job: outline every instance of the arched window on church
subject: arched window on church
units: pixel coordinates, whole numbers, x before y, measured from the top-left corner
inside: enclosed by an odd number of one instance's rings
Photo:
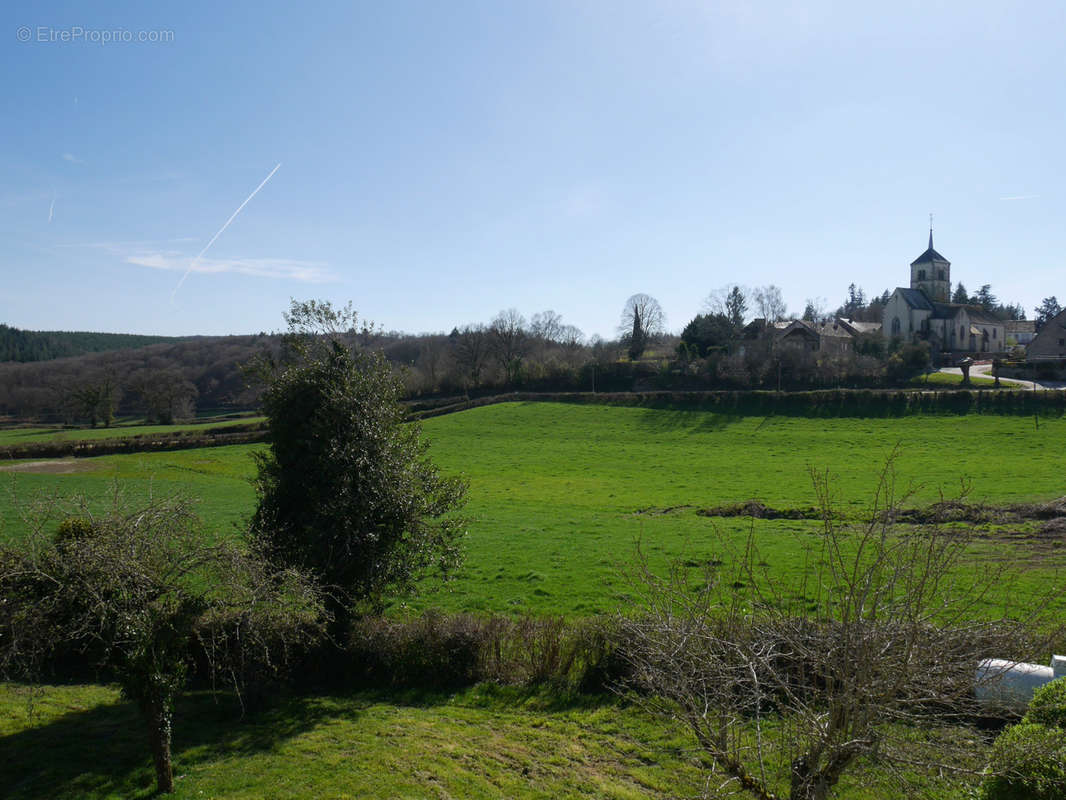
[[[901,331],[901,323],[899,318],[896,317],[892,319],[891,330],[893,336],[898,336]]]
[[[918,269],[918,280],[923,282],[926,278],[926,272],[924,269],[920,269],[919,271]]]
[[[960,340],[964,340],[965,338],[965,327],[961,325],[960,324],[959,332],[959,336]]]
[[[938,279],[940,280],[944,280],[945,278],[943,269],[939,269],[941,270],[938,270]]]

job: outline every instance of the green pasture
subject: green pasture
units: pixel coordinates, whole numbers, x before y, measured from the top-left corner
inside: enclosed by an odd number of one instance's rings
[[[703,412],[545,403],[510,403],[435,418],[424,423],[434,460],[448,473],[463,473],[469,480],[467,563],[459,578],[441,589],[427,583],[427,592],[410,603],[411,607],[579,615],[610,612],[632,592],[619,570],[632,562],[638,543],[655,568],[679,558],[695,566],[718,559],[753,535],[770,573],[787,578],[801,568],[806,550],[821,529],[817,521],[702,517],[696,510],[755,498],[774,508],[808,508],[816,504],[810,470],[829,473],[836,509],[856,519],[869,505],[886,460],[895,451],[896,494],[914,493],[906,505],[923,505],[968,488],[970,502],[999,503],[1049,499],[1066,494],[1063,449],[1066,420],[1012,416],[938,415],[880,418],[730,417]],[[23,528],[13,497],[23,505],[40,494],[105,496],[114,484],[133,499],[181,491],[196,498],[211,536],[234,536],[254,507],[252,452],[261,444],[79,459],[67,474],[0,473],[3,536],[19,535]],[[1063,551],[1044,541],[1038,549],[1024,530],[989,528],[975,563],[992,563],[1008,552],[1027,561],[1022,586],[990,601],[1018,600],[1045,587],[1050,571],[1063,563]]]
[[[963,378],[961,374],[934,372],[915,377],[910,381],[910,385],[919,387],[927,385],[937,388],[947,386],[961,386]],[[979,375],[973,373],[970,377],[970,384],[975,387],[986,389],[995,387],[995,379]],[[1018,388],[1002,381],[1001,388]]]
[[[0,428],[0,446],[17,444],[127,438],[142,435],[171,434],[181,432],[193,432],[216,428],[223,428],[248,424],[261,421],[262,417],[249,416],[235,419],[208,419],[193,423],[169,425],[147,424],[140,420],[122,421],[109,427],[83,428],[74,428],[53,426],[43,427],[16,427]]]
[[[273,699],[266,708],[241,715],[231,697],[196,693],[182,697],[176,708],[173,747],[177,800],[207,798],[522,798],[602,798],[634,800],[701,796],[705,776],[686,730],[613,699],[569,697],[486,685],[450,694],[370,693]],[[97,686],[50,686],[35,688],[0,683],[0,739],[6,756],[0,760],[0,783],[5,797],[15,799],[95,800],[156,797],[151,763],[138,711],[112,688]],[[844,777],[836,796],[864,800],[889,800],[900,792],[889,771],[866,763]],[[930,797],[962,799],[979,779],[930,771],[919,776]],[[981,768],[991,736],[971,729],[959,728],[913,735],[961,738],[972,751],[972,762],[960,766]]]

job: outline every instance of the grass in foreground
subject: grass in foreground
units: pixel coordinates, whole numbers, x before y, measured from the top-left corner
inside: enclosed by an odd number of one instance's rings
[[[179,705],[175,724],[174,751],[177,798],[434,797],[492,798],[507,797],[540,798],[572,797],[635,798],[690,796],[698,793],[699,775],[682,732],[612,701],[580,701],[572,705],[546,694],[502,690],[487,686],[450,695],[386,695],[374,693],[284,699],[270,709],[239,719],[230,697],[217,704],[206,694],[187,696]],[[154,779],[137,712],[109,687],[44,687],[28,712],[26,688],[0,684],[0,743],[6,755],[0,762],[0,783],[9,798],[124,798],[153,796]]]
[[[239,717],[230,697],[216,699],[205,693],[190,695],[179,704],[174,731],[176,798],[434,798],[657,798],[698,796],[706,778],[684,729],[611,698],[569,697],[485,685],[451,694],[385,694],[372,692],[280,699],[268,709]],[[153,771],[135,710],[110,688],[95,686],[42,687],[28,706],[28,688],[0,683],[0,784],[9,798],[132,798],[153,796]],[[861,800],[898,798],[900,788],[886,769],[866,763],[845,778],[836,796]],[[925,790],[915,796],[963,798],[974,779],[932,773],[918,776]],[[975,764],[982,761],[988,737],[966,728],[915,734],[916,738],[951,736],[972,744]]]

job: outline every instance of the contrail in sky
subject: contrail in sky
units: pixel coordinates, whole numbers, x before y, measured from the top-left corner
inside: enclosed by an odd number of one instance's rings
[[[248,203],[263,187],[273,176],[281,166],[280,161],[273,169],[253,191],[240,205],[193,260],[173,291],[171,297],[172,303],[177,292],[181,287],[191,272],[196,266],[206,252],[218,238],[227,228],[241,211]]]
[[[51,202],[48,214],[48,223],[52,222],[56,198],[54,194]]]

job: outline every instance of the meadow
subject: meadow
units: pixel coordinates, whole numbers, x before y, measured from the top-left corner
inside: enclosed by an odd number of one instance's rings
[[[696,565],[720,557],[723,545],[738,544],[752,532],[773,573],[787,576],[801,561],[805,547],[821,528],[820,521],[701,516],[699,510],[754,499],[777,509],[811,509],[816,503],[810,470],[829,474],[836,511],[857,519],[869,505],[887,459],[893,455],[897,495],[910,494],[903,505],[923,505],[968,491],[968,501],[997,504],[1056,498],[1065,494],[1061,448],[1066,419],[984,415],[918,415],[895,418],[734,417],[698,411],[527,402],[499,404],[435,418],[423,423],[431,455],[445,473],[464,475],[469,481],[467,557],[462,574],[444,587],[429,581],[420,597],[396,603],[396,608],[548,613],[578,616],[611,612],[629,593],[621,568],[633,561],[638,544],[656,567],[678,558]],[[5,536],[18,536],[25,528],[15,501],[25,507],[32,497],[81,493],[102,499],[116,484],[131,499],[182,492],[196,499],[210,537],[235,536],[254,507],[252,454],[261,444],[72,460],[64,473],[0,472],[6,486],[0,506]],[[1047,570],[1061,565],[1063,553],[1044,544],[1033,553],[1032,588],[1038,589]],[[1012,552],[1025,552],[1027,528],[1009,530]],[[994,553],[999,529],[989,524],[987,548]]]
[[[1062,444],[1066,419],[981,415],[921,415],[883,419],[726,416],[697,411],[528,402],[490,406],[427,420],[423,425],[433,458],[443,470],[469,479],[467,561],[461,574],[443,589],[427,582],[420,597],[395,603],[391,613],[427,608],[581,616],[611,612],[629,599],[630,588],[621,573],[640,547],[655,568],[677,558],[696,568],[753,535],[771,575],[787,581],[822,526],[818,520],[703,516],[698,511],[756,499],[773,508],[807,510],[817,504],[810,470],[828,474],[843,525],[860,521],[887,461],[892,455],[896,489],[911,508],[968,490],[970,502],[998,504],[1046,500],[1064,495]],[[186,797],[598,797],[621,798],[694,796],[704,788],[700,765],[685,732],[608,696],[590,697],[485,685],[450,693],[365,692],[279,699],[241,717],[230,696],[194,693],[181,699],[175,726],[176,797]],[[55,686],[38,689],[0,684],[0,745],[13,757],[0,759],[0,783],[9,797],[149,797],[152,775],[135,709],[108,686]],[[209,537],[236,537],[254,506],[252,455],[262,444],[100,457],[1,473],[3,536],[22,536],[33,502],[84,493],[102,504],[116,485],[131,501],[179,492],[195,497]],[[1032,529],[988,523],[974,565],[1019,553],[1027,560],[1024,589],[1039,592],[1062,565],[1063,551],[1031,537]],[[839,795],[872,800],[897,796],[889,776],[868,765],[846,778]],[[922,778],[930,797],[965,797],[973,782],[933,773]],[[975,763],[982,759],[992,735],[959,728],[943,735],[970,737]],[[991,600],[991,607],[1026,596],[1013,590]]]
[[[246,425],[261,421],[262,417],[250,415],[235,417],[230,416],[215,418],[205,418],[200,421],[176,425],[168,425],[149,423],[139,420],[126,420],[108,427],[90,428],[75,428],[55,426],[36,427],[22,426],[0,429],[0,447],[16,444],[63,441],[75,441],[109,439],[172,433],[178,431],[185,433]]]

